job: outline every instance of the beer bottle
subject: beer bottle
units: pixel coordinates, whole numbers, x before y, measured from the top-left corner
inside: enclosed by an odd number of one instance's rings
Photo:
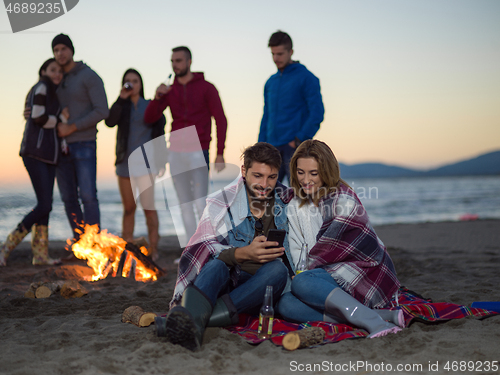
[[[262,307],[261,307],[259,316],[258,337],[261,339],[267,339],[272,336],[273,322],[274,317],[273,298],[273,286],[267,286]]]
[[[308,248],[307,243],[303,243],[301,249],[299,260],[296,266],[296,274],[298,274],[304,271],[308,270],[309,262],[308,252]]]

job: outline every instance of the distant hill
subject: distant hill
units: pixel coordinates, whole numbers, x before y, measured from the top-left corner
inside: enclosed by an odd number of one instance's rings
[[[484,175],[500,175],[500,150],[482,155],[477,157],[437,168],[425,171],[418,170],[379,163],[367,163],[348,165],[340,163],[341,172],[342,178],[377,178],[400,177],[420,177],[427,176],[431,177],[446,176]]]
[[[466,175],[500,175],[500,151],[497,151],[481,155],[475,158],[444,166],[426,172],[427,175],[432,176],[443,176]]]

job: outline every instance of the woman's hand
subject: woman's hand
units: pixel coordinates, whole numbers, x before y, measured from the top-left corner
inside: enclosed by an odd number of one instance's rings
[[[120,92],[120,98],[124,99],[128,99],[132,94],[132,91],[134,90],[128,89],[127,89],[124,87],[123,86]]]
[[[61,114],[66,120],[67,121],[69,119],[70,115],[68,107],[65,107],[61,112]]]

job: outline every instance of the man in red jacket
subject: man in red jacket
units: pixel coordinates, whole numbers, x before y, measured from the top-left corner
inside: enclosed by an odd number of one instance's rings
[[[180,205],[187,241],[195,233],[198,221],[203,211],[208,190],[209,145],[211,140],[211,118],[215,118],[217,130],[217,155],[215,159],[215,169],[219,172],[226,167],[223,156],[224,146],[226,136],[227,122],[218,92],[214,85],[205,81],[203,73],[191,72],[190,68],[192,60],[190,49],[183,47],[172,48],[172,68],[175,74],[175,79],[172,85],[161,84],[156,91],[155,99],[150,102],[145,112],[144,119],[145,123],[152,123],[158,120],[166,108],[170,106],[171,114],[173,119],[170,140],[169,156],[170,170]]]

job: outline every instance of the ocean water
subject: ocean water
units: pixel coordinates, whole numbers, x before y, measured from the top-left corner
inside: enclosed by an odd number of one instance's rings
[[[450,221],[456,221],[466,214],[478,215],[479,219],[500,219],[500,176],[488,177],[456,177],[357,179],[347,181],[356,192],[365,206],[373,225]],[[3,241],[8,234],[33,207],[36,202],[33,189],[29,186],[0,186],[0,241]],[[163,188],[156,189],[155,199],[160,221],[160,235],[184,235],[181,217],[174,188],[169,179],[165,179],[162,184]],[[97,187],[101,216],[101,227],[116,235],[121,235],[122,204],[117,185],[108,183]],[[50,240],[65,240],[72,235],[57,188],[55,188],[53,206],[50,218]],[[134,236],[148,235],[143,212],[139,205],[136,214]],[[232,181],[211,181],[210,191],[214,192]]]

